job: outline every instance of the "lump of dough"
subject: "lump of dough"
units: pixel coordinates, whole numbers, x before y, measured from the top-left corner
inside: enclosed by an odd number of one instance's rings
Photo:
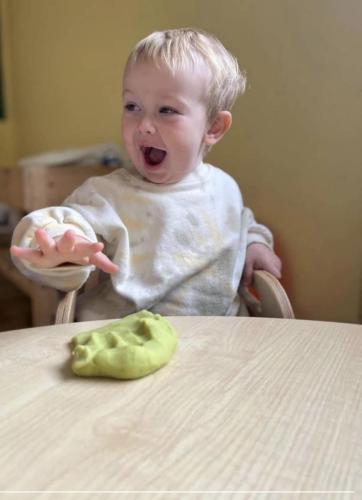
[[[91,331],[79,334],[73,338],[73,353],[72,370],[76,375],[85,376],[102,376],[120,379],[135,379],[152,373],[168,363],[177,348],[177,337],[175,331],[169,322],[159,314],[154,314],[144,310]]]

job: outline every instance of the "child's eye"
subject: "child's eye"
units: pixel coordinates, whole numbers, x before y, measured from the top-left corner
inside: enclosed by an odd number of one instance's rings
[[[126,111],[130,111],[131,112],[139,110],[139,108],[136,104],[132,103],[129,103],[125,104],[124,108]]]
[[[159,112],[163,114],[178,114],[178,111],[173,108],[166,106],[160,108]]]

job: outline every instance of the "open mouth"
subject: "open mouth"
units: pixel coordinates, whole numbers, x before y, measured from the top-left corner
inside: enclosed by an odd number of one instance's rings
[[[141,147],[142,150],[146,164],[150,166],[157,166],[161,164],[165,158],[167,153],[165,150],[160,149],[152,147]]]

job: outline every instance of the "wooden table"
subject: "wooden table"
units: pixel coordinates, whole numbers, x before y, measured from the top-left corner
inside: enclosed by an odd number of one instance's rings
[[[362,499],[362,327],[358,325],[258,318],[180,317],[170,319],[179,333],[179,349],[168,365],[152,375],[133,381],[75,377],[70,370],[70,339],[74,334],[102,325],[104,321],[0,332],[0,490],[7,491],[1,498],[77,499],[81,498],[172,499],[330,499]],[[28,496],[18,496],[10,491],[28,492]]]

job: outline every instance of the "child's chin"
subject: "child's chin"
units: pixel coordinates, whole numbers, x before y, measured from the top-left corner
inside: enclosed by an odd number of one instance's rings
[[[144,171],[144,177],[151,182],[155,184],[172,184],[178,181],[174,180],[166,170],[161,171],[156,171],[151,168]]]
[[[147,175],[147,179],[151,182],[157,184],[168,184],[168,179],[164,176],[160,176],[150,175],[151,174]]]

